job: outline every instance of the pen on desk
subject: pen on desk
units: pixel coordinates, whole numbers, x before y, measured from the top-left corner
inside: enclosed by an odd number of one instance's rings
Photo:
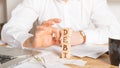
[[[41,53],[39,50],[35,49],[30,49],[32,54],[32,57],[38,62],[45,68],[47,68],[45,65],[45,59],[42,57],[37,57],[34,55],[38,55],[36,54]]]
[[[39,62],[44,68],[48,68],[45,66],[45,61],[43,57],[40,58],[38,57],[33,56],[35,60]]]

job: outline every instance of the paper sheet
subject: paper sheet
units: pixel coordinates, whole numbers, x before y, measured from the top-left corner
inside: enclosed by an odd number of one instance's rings
[[[87,62],[82,60],[74,60],[62,59],[56,54],[55,54],[52,52],[45,52],[42,54],[35,55],[35,57],[40,57],[38,58],[43,57],[45,62],[44,63],[45,67],[50,68],[71,68],[63,64],[72,64],[80,66],[84,66]],[[15,68],[45,68],[42,66],[43,64],[42,65],[40,60],[40,62],[38,61],[36,61],[36,59],[32,57],[31,60],[23,63],[14,67]],[[44,54],[45,53],[47,54]]]
[[[71,49],[72,55],[80,57],[84,57],[87,56],[92,58],[96,58],[95,59],[102,55],[103,54],[108,51],[108,46],[100,45],[79,45],[72,47],[72,51]]]
[[[79,60],[70,60],[66,59],[62,59],[58,62],[65,64],[72,64],[80,66],[86,66],[84,65],[88,62],[87,61]]]
[[[71,53],[73,56],[82,57],[86,57],[84,56],[90,57],[95,59],[102,55],[103,54],[108,51],[108,46],[106,45],[89,45],[85,44],[87,45],[80,45],[72,46],[71,49]],[[53,46],[45,49],[43,50],[46,51],[52,52],[59,55],[61,52],[61,47],[57,46]]]
[[[44,65],[48,68],[68,68],[70,67],[63,65],[66,64],[72,64],[80,66],[84,66],[87,62],[82,60],[74,60],[60,59],[61,49],[61,47],[57,46],[52,46],[52,47],[41,49],[36,49],[41,51],[41,53],[39,54],[34,56],[37,57],[44,57],[45,62]],[[87,56],[92,58],[96,58],[108,51],[108,46],[103,46],[97,45],[99,46],[91,45],[76,45],[78,46],[73,46],[71,50],[71,54],[75,56],[82,57]],[[32,67],[37,68],[41,68],[44,67],[33,58],[28,62],[26,62],[15,67],[16,68],[34,68]]]
[[[52,53],[50,53],[46,55],[41,55],[41,54],[34,56],[37,57],[43,57],[45,62],[45,65],[49,65],[58,63],[61,64],[72,64],[80,66],[84,66],[87,62],[82,60],[75,60],[71,59],[67,60],[69,59],[64,59],[60,58],[60,56],[51,52]],[[33,58],[31,61],[32,62],[33,62],[37,61]]]
[[[41,67],[43,66],[38,63],[34,63],[26,62],[24,63],[23,63],[14,67],[15,68],[43,68]]]
[[[43,52],[37,55],[36,54],[33,58],[32,56],[29,61],[25,62],[14,67],[15,68],[71,68],[69,67],[64,65],[64,64],[57,62],[58,58],[55,54],[54,56],[53,53],[45,51],[43,51]],[[44,64],[40,61],[38,61],[34,58],[35,57],[39,57],[41,60],[41,57],[44,57],[45,63]]]
[[[43,66],[38,63],[25,62],[25,63],[15,66],[14,68],[45,68]],[[55,63],[51,65],[46,65],[47,68],[71,68],[60,63]]]
[[[52,65],[47,65],[46,64],[47,68],[72,68],[67,66],[66,66],[63,64],[59,63],[55,63]]]

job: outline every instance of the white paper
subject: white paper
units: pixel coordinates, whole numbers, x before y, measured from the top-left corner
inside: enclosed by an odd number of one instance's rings
[[[62,50],[61,47],[57,46],[53,46],[48,48],[42,49],[36,49],[41,51],[41,53],[39,54],[34,56],[37,57],[43,57],[45,61],[44,65],[48,68],[70,68],[64,65],[65,64],[72,64],[80,66],[84,66],[87,62],[82,60],[72,60],[62,59],[60,58],[61,50]],[[103,46],[97,45],[99,46],[95,45],[76,45],[78,46],[73,46],[71,49],[71,54],[75,56],[82,57],[88,56],[89,57],[96,58],[103,54],[107,51],[108,51],[108,46]],[[43,66],[33,58],[28,62],[26,62],[15,67],[16,68],[42,68]]]
[[[102,55],[103,54],[108,51],[108,46],[106,45],[89,45],[85,44],[87,45],[80,45],[72,46],[71,49],[71,55],[79,57],[86,57],[84,56],[90,57],[95,59]],[[45,49],[41,49],[44,51],[51,52],[57,55],[60,55],[62,50],[62,48],[58,46],[53,46]]]
[[[63,64],[59,62],[58,62],[60,58],[56,55],[54,53],[51,52],[46,52],[46,51],[44,51],[45,53],[43,53],[41,54],[41,53],[37,55],[36,55],[35,56],[31,58],[31,60],[27,62],[25,62],[21,64],[16,66],[16,67],[13,68],[44,68],[44,66],[48,68],[70,68],[70,67],[66,66]],[[34,57],[37,57],[40,58],[43,57],[45,62],[43,63],[44,62],[38,61]],[[43,66],[43,65],[45,65]],[[45,54],[46,53],[46,54]]]
[[[84,65],[88,62],[87,61],[79,60],[75,60],[71,59],[73,60],[66,59],[62,59],[58,62],[60,62],[64,64],[72,64],[80,66],[86,66]]]
[[[60,58],[59,55],[55,54],[51,52],[45,52],[42,54],[35,55],[35,57],[41,58],[43,61],[44,59],[44,61],[46,65],[50,64],[54,64],[56,61],[57,63]],[[30,62],[34,62],[37,61],[33,58],[33,60],[32,58]],[[44,54],[45,53],[47,54]]]
[[[41,64],[37,63],[26,62],[24,63],[23,63],[14,67],[15,68],[43,68]]]
[[[64,65],[65,64],[57,63],[58,62],[55,63],[50,65],[46,65],[47,67],[48,68],[72,68]]]
[[[79,45],[72,47],[71,52],[71,54],[74,56],[83,57],[87,56],[92,58],[96,58],[95,59],[102,55],[103,54],[108,51],[108,46],[100,45]]]
[[[37,57],[43,57],[45,62],[44,64],[48,66],[53,66],[57,63],[58,64],[64,64],[62,65],[67,64],[72,64],[80,66],[86,66],[84,65],[88,62],[81,60],[72,60],[74,59],[70,60],[72,59],[67,60],[69,59],[63,59],[59,57],[61,56],[57,54],[52,52],[50,52],[45,55],[41,55],[41,54],[34,56]],[[30,60],[32,61],[29,61],[35,63],[36,61],[34,58]]]
[[[37,63],[26,62],[24,63],[16,66],[13,68],[44,68],[41,64]],[[57,63],[53,63],[55,64],[47,65],[45,66],[48,68],[70,68],[70,67],[63,65],[65,64]]]

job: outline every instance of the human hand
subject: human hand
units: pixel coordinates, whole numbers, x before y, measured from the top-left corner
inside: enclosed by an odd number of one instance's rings
[[[61,22],[61,20],[56,18],[52,19],[51,19],[47,21],[44,21],[42,25],[38,26],[37,27],[35,31],[34,37],[33,40],[33,45],[35,48],[42,47],[48,47],[52,45],[59,45],[60,43],[60,36],[59,29],[52,27],[52,25],[56,24]],[[54,36],[55,36],[55,37],[54,38]]]

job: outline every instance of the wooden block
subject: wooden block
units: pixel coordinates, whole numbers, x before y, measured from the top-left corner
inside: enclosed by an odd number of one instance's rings
[[[61,57],[64,58],[70,58],[71,57],[70,53],[71,47],[70,43],[70,39],[72,31],[70,29],[66,28],[67,29],[62,29],[61,32],[61,42],[62,48]]]

